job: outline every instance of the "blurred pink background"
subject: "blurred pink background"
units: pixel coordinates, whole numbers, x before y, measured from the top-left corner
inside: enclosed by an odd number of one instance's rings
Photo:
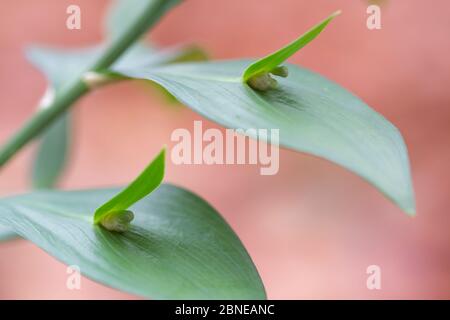
[[[261,275],[270,299],[363,298],[450,298],[450,234],[449,230],[450,138],[450,61],[449,20],[450,2],[443,0],[428,2],[417,0],[386,1],[382,9],[382,30],[371,31],[366,28],[366,1],[234,0],[188,0],[165,17],[151,33],[153,41],[163,46],[180,43],[195,43],[205,48],[213,58],[259,57],[279,48],[337,9],[344,11],[317,40],[290,60],[318,72],[348,88],[389,119],[401,130],[409,148],[417,205],[417,217],[409,218],[366,182],[335,165],[308,155],[282,150],[278,176],[260,176],[257,166],[176,166],[168,161],[166,180],[189,188],[210,202],[228,221],[246,246]],[[187,108],[169,105],[153,90],[135,81],[105,87],[85,97],[77,104],[75,114],[75,143],[70,164],[62,183],[64,189],[107,186],[127,183],[140,171],[164,144],[171,145],[170,134],[176,127],[192,128],[194,121],[202,118]],[[73,47],[95,44],[102,39],[102,17],[109,1],[66,0],[5,0],[0,2],[0,143],[4,142],[32,113],[46,86],[44,78],[23,56],[24,46],[35,43]],[[66,290],[66,267],[30,243],[19,240],[0,244],[0,298],[23,299],[135,298],[83,278],[81,291]],[[32,147],[28,147],[0,172],[0,196],[14,194],[30,189],[28,179]],[[82,30],[69,30],[65,28],[66,9],[69,4],[78,4],[82,11]],[[380,265],[382,274],[382,290],[368,290],[366,268],[373,264]]]

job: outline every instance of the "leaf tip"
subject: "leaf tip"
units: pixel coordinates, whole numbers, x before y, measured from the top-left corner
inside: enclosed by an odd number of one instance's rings
[[[163,145],[162,149],[161,150],[157,156],[155,160],[155,161],[159,161],[163,164],[162,165],[161,183],[165,173],[165,161],[167,145]]]
[[[416,204],[414,192],[412,188],[410,188],[406,198],[402,199],[396,199],[386,194],[389,199],[391,199],[394,204],[399,208],[400,208],[403,213],[410,217],[415,217],[417,212],[416,209]]]
[[[286,67],[279,66],[290,57],[318,36],[322,31],[334,18],[342,13],[342,10],[337,10],[321,22],[317,24],[305,33],[292,42],[275,52],[250,64],[243,72],[242,77],[243,82],[248,83],[254,90],[264,91],[272,89],[276,86],[276,81],[270,77],[269,73],[283,77],[287,77],[287,71]]]
[[[161,156],[164,158],[165,157],[166,149],[167,151],[167,146],[168,145],[164,144],[159,154],[158,153],[158,157]]]
[[[409,208],[405,208],[404,211],[407,215],[411,217],[415,217],[416,215],[416,209],[415,207],[411,207]]]
[[[342,9],[341,11],[340,9],[336,11],[330,15],[330,17],[331,19],[336,17],[342,14]]]

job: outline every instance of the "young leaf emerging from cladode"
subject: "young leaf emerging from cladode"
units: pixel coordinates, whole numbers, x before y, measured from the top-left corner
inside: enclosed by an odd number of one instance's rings
[[[202,199],[185,189],[164,183],[156,189],[162,179],[164,166],[164,150],[159,155],[134,182],[123,191],[114,188],[71,191],[41,190],[22,195],[0,199],[0,239],[14,233],[32,242],[65,264],[78,266],[82,274],[98,282],[123,291],[153,299],[266,299],[263,283],[251,259],[239,239],[216,210]],[[134,203],[132,210],[136,213],[134,222],[126,233],[111,232],[98,225],[92,226],[92,213],[104,201],[107,201],[100,211],[100,220],[111,211],[124,210]],[[126,230],[120,223],[127,227],[130,214],[125,212],[123,216],[118,216],[119,222],[110,221],[118,231]]]
[[[94,224],[99,224],[110,231],[123,232],[128,230],[129,224],[134,218],[134,215],[132,211],[126,210],[132,205],[146,196],[156,189],[162,182],[164,175],[165,147],[136,179],[132,182],[122,191],[104,204],[95,211],[94,218]]]
[[[297,39],[281,49],[251,64],[243,73],[243,81],[247,83],[251,87],[256,90],[265,91],[276,88],[277,82],[271,75],[286,77],[288,76],[288,71],[287,67],[279,65],[306,45],[320,34],[322,30],[326,27],[331,20],[341,13],[341,11],[337,11],[327,18],[313,27]]]
[[[372,184],[407,213],[411,215],[415,214],[415,204],[407,149],[401,134],[396,127],[348,90],[318,74],[299,66],[287,63],[285,65],[289,70],[289,77],[279,79],[280,86],[273,88],[273,78],[267,79],[268,73],[276,75],[287,76],[287,69],[279,65],[315,37],[339,13],[335,13],[288,46],[261,60],[236,60],[195,63],[185,63],[145,68],[117,68],[113,71],[130,78],[151,80],[161,85],[180,101],[207,118],[229,128],[271,128],[278,129],[280,133],[280,145],[297,151],[309,153],[336,163],[360,176]],[[246,84],[248,79],[260,76],[266,72],[266,76],[256,80],[255,90]],[[267,137],[249,133],[252,137],[268,141]]]

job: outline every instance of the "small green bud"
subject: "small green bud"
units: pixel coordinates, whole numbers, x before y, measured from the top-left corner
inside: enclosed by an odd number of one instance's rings
[[[272,78],[271,74],[277,76],[283,77],[287,77],[289,73],[287,67],[283,66],[278,66],[273,69],[269,72],[264,72],[256,75],[250,78],[247,82],[250,87],[256,90],[261,91],[267,91],[276,88],[278,84],[276,80]]]
[[[253,77],[248,80],[248,85],[252,88],[259,91],[267,91],[271,89],[275,89],[276,88],[278,84],[276,80],[271,77],[270,74],[265,72],[265,73],[260,74]]]
[[[121,211],[111,212],[105,215],[100,221],[101,225],[108,230],[118,232],[124,232],[128,230],[130,222],[134,219],[134,215],[132,211],[125,210]]]
[[[288,68],[284,66],[278,66],[270,71],[271,74],[285,78],[289,75]]]

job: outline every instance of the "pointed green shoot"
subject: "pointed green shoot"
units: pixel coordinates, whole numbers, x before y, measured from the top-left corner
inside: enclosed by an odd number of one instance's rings
[[[123,232],[127,230],[129,223],[133,220],[134,215],[128,208],[155,190],[162,182],[164,175],[165,147],[137,178],[132,182],[123,190],[96,210],[94,216],[94,224],[99,224],[111,231]]]
[[[327,26],[329,22],[341,13],[341,11],[336,11],[327,18],[313,27],[308,31],[297,39],[281,49],[251,64],[243,73],[243,81],[248,82],[252,78],[256,76],[265,75],[272,72],[275,68],[276,71],[278,66],[306,45],[320,34],[323,29]]]

